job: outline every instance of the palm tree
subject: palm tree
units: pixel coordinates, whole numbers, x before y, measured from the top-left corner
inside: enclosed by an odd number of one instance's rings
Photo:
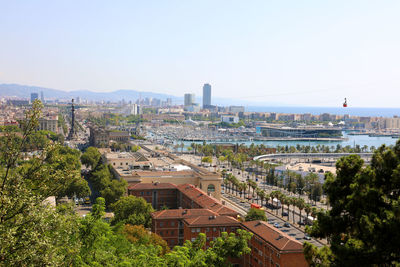
[[[280,199],[281,205],[281,216],[284,211],[284,205],[286,205],[286,197],[285,195],[281,193],[278,197],[279,201]]]
[[[312,209],[311,205],[307,203],[307,205],[306,203],[304,209],[306,213],[306,217],[308,221],[308,219],[309,215],[312,210]]]
[[[260,188],[257,192],[259,199],[260,197],[261,202],[261,206],[263,206],[263,202],[265,198],[266,193],[262,190]]]
[[[264,191],[263,190],[264,194],[264,198],[266,203],[265,202],[265,206],[269,206],[267,204],[271,196],[271,195],[267,193]]]
[[[242,196],[242,192],[244,194],[247,188],[247,184],[244,182],[242,182],[242,184],[241,182],[239,186],[240,190],[240,196]]]
[[[293,223],[295,223],[295,209],[297,202],[297,198],[293,197],[290,198],[290,203],[293,207],[292,214]]]
[[[300,198],[299,197],[296,201],[296,205],[298,208],[300,212],[300,223],[302,220],[302,211],[305,207],[305,203],[304,199]]]

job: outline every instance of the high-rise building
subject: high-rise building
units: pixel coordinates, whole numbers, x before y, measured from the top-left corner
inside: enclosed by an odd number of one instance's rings
[[[43,104],[45,102],[44,99],[44,94],[42,90],[40,93],[40,98]]]
[[[31,93],[31,103],[33,103],[35,99],[38,99],[38,93]]]
[[[211,106],[211,85],[207,83],[205,85],[204,83],[203,90],[203,108],[208,108],[206,107]]]
[[[195,94],[185,94],[184,97],[184,105],[186,106],[190,106],[194,104],[195,104]]]

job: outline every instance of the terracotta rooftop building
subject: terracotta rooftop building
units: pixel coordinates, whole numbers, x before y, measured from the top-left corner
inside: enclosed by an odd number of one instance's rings
[[[278,229],[276,229],[264,221],[251,221],[242,223],[242,229],[246,230],[254,234],[249,245],[252,250],[250,254],[243,257],[243,266],[257,266],[292,267],[290,266],[297,267],[308,266],[303,253],[303,247],[301,243]]]

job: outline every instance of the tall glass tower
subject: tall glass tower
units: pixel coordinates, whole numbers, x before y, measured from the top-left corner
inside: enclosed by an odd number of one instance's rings
[[[203,90],[203,108],[206,108],[211,105],[211,85],[207,83],[205,85],[204,83]]]

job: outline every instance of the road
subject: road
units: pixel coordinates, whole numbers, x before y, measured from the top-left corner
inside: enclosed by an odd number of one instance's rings
[[[285,227],[283,223],[287,222],[280,217],[274,214],[267,210],[266,211],[269,224],[273,225],[278,222],[281,231],[284,232],[290,236],[303,243],[307,241],[308,242],[313,244],[318,247],[325,246],[326,242],[314,239],[308,240],[304,239],[305,235],[304,228],[303,229],[293,225],[294,224],[290,224],[290,227]],[[232,206],[236,207],[235,211],[236,209],[243,217],[250,208],[250,203],[246,202],[239,198],[235,196],[230,194],[224,193],[222,199],[226,202],[230,203]]]

